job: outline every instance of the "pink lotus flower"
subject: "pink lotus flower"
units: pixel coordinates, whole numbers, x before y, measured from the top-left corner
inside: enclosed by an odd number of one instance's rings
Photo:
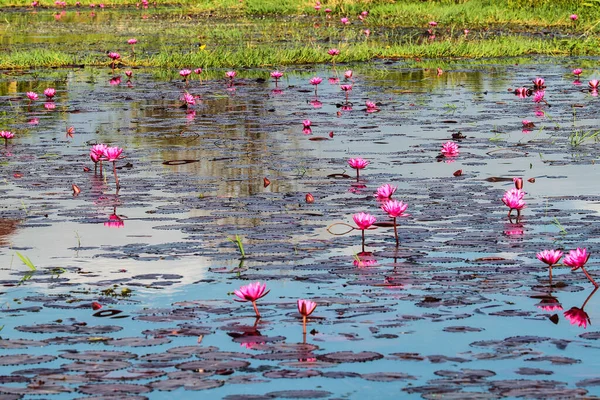
[[[333,11],[329,8],[326,8],[325,11],[328,15],[330,13]]]
[[[364,10],[366,11],[362,11],[360,15],[364,17],[368,16],[369,12],[368,14],[368,11]]]
[[[455,157],[459,155],[459,148],[458,146],[455,142],[449,141],[443,144],[441,151],[442,155],[446,157]]]
[[[309,82],[310,84],[315,86],[319,85],[322,81],[322,78],[318,77],[314,77],[309,80]]]
[[[343,91],[347,92],[352,90],[352,85],[342,85],[341,84],[340,89]]]
[[[581,68],[577,68],[572,71],[572,72],[576,77],[580,77],[578,76],[582,73],[582,69]]]
[[[336,48],[332,48],[328,50],[328,54],[333,57],[334,57],[340,54],[340,50]]]
[[[309,300],[299,299],[297,302],[298,309],[299,313],[304,317],[307,317],[313,313],[316,308],[317,304],[314,302]]]
[[[127,43],[130,45],[134,45],[138,42],[137,39],[133,38],[129,39],[128,39]]]
[[[525,98],[527,97],[529,93],[529,89],[524,87],[520,87],[520,88],[515,89],[514,93],[520,98]]]
[[[523,191],[519,189],[514,188],[504,193],[502,200],[503,202],[509,209],[508,217],[510,218],[511,213],[513,209],[517,210],[517,222],[520,217],[520,212],[525,206],[524,195],[525,195]]]
[[[597,90],[599,87],[600,81],[596,79],[595,79],[588,81],[588,86],[593,90]]]
[[[187,77],[191,74],[191,70],[187,69],[183,69],[179,71],[180,76],[181,76],[187,79]]]
[[[116,161],[120,156],[123,150],[122,148],[116,147],[106,147],[104,151],[104,157],[105,157],[107,161]]]
[[[47,88],[44,90],[44,94],[47,98],[51,99],[55,96],[56,92],[57,91],[53,88]]]
[[[400,246],[399,245],[399,241],[397,229],[396,218],[402,216],[404,212],[407,208],[408,204],[404,203],[401,201],[393,200],[389,200],[381,207],[383,211],[387,213],[393,220],[394,232],[396,243],[396,247]]]
[[[590,256],[586,248],[578,248],[575,250],[571,250],[568,255],[565,256],[563,260],[563,264],[572,267],[572,272],[580,268],[581,268],[585,275],[596,288],[598,288],[598,284],[594,280],[589,274],[584,267],[588,260]]]
[[[571,250],[568,255],[565,256],[563,263],[568,266],[572,267],[572,272],[584,266],[587,262],[590,256],[586,248],[581,249],[580,247],[575,250]]]
[[[546,87],[545,85],[545,81],[543,78],[537,77],[531,81],[533,82],[535,88],[538,89],[542,89]]]
[[[590,319],[587,313],[582,309],[576,307],[572,307],[572,308],[564,312],[565,318],[573,325],[577,325],[581,327],[587,328],[587,325],[591,323]]]
[[[351,70],[346,70],[344,73],[344,77],[347,79],[351,79],[353,75],[353,71]]]
[[[183,93],[180,99],[185,102],[184,106],[186,106],[195,105],[196,103],[194,96],[187,92]]]
[[[545,102],[544,95],[545,97],[545,91],[541,90],[537,91],[536,91],[534,95],[534,99],[533,99],[535,103]]]
[[[9,145],[8,144],[8,139],[12,139],[14,136],[14,134],[12,132],[8,131],[0,131],[0,138],[3,138],[5,141],[5,146]]]
[[[366,111],[369,112],[375,112],[379,110],[377,106],[374,102],[367,100],[365,104],[366,104]]]
[[[28,97],[30,101],[34,101],[38,99],[38,95],[34,92],[26,92],[26,96]]]
[[[392,218],[401,217],[406,210],[409,205],[400,201],[394,200],[390,200],[385,202],[381,208],[385,212]]]
[[[314,8],[317,12],[318,11],[321,9],[321,5],[319,4],[318,4],[314,6]]]
[[[351,168],[356,169],[357,173],[357,181],[359,177],[359,172],[360,170],[365,168],[370,162],[365,160],[361,158],[353,158],[348,160],[348,164],[349,164]]]
[[[244,302],[248,301],[252,303],[257,318],[261,317],[256,305],[256,301],[267,295],[271,291],[266,289],[266,284],[261,284],[260,282],[256,282],[243,286],[241,286],[239,290],[235,290],[234,293],[239,299],[234,299],[237,301]]]
[[[571,14],[569,18],[573,21],[576,21],[578,19],[578,15],[576,14]]]
[[[348,19],[349,18],[343,17],[340,20],[340,22],[344,25],[348,25],[350,23]]]
[[[312,124],[312,122],[310,120],[306,119],[307,120],[303,120],[302,123],[304,128],[310,128]]]
[[[231,79],[232,81],[233,79],[234,78],[235,78],[237,74],[236,71],[227,71],[225,75],[226,75],[226,77]]]
[[[97,144],[93,146],[92,146],[90,150],[90,156],[91,160],[95,163],[97,163],[103,159],[107,146],[104,144]]]
[[[312,314],[316,308],[317,304],[314,302],[309,300],[299,299],[297,302],[298,312],[302,315],[303,323],[303,334],[306,334],[306,325],[308,316]]]
[[[202,68],[196,68],[194,71],[195,74],[199,75],[203,72]]]
[[[366,30],[363,30],[364,35],[365,33],[366,38],[368,38],[370,36],[371,32],[369,29],[364,29]]]
[[[112,86],[116,86],[120,84],[121,83],[121,79],[120,76],[117,76],[110,79],[109,80],[109,84]]]
[[[397,189],[397,187],[389,184],[385,184],[379,187],[378,187],[375,195],[379,201],[380,200],[390,199]]]
[[[369,228],[372,224],[376,222],[376,217],[373,216],[367,213],[362,212],[353,215],[353,219],[355,223],[356,223],[359,230],[364,230]]]
[[[51,111],[55,109],[56,107],[55,103],[50,101],[51,102],[45,102],[44,104],[44,108],[49,111]]]
[[[108,55],[108,57],[115,61],[119,59],[120,59],[120,54],[116,52],[109,52]]]
[[[438,23],[434,21],[430,21],[429,24],[429,26],[434,27],[438,25]]]
[[[133,74],[134,73],[130,70],[126,70],[125,73],[125,75],[129,78],[131,78]]]
[[[276,80],[276,81],[283,76],[283,72],[277,70],[270,73],[270,76]]]
[[[538,305],[537,307],[545,311],[551,312],[563,310],[563,308],[561,304],[560,303],[556,303],[554,304],[550,304]]]
[[[563,256],[563,252],[559,250],[544,250],[538,253],[537,253],[536,257],[541,261],[548,265],[549,269],[550,283],[552,280],[552,267],[559,262],[560,258]]]

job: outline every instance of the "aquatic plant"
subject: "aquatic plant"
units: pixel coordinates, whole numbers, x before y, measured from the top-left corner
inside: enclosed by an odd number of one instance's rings
[[[131,45],[132,54],[135,56],[135,44],[137,44],[137,39],[133,38],[131,38],[127,40],[127,42],[130,46]]]
[[[541,261],[548,265],[549,269],[549,276],[550,284],[552,281],[552,267],[559,262],[560,258],[563,256],[563,252],[559,250],[544,250],[536,254],[536,257]]]
[[[534,89],[542,89],[546,88],[545,82],[544,78],[538,77],[537,77],[532,80],[533,86],[534,84]]]
[[[352,85],[341,85],[340,88],[345,94],[345,100],[347,104],[348,102],[348,100],[349,92],[352,91]]]
[[[13,133],[9,131],[0,131],[0,138],[3,138],[5,142],[5,147],[7,147],[8,143],[8,139],[12,139],[14,137],[14,133]]]
[[[256,305],[256,301],[267,295],[271,291],[266,289],[266,284],[261,284],[260,282],[256,282],[241,287],[233,292],[240,299],[234,299],[235,301],[244,302],[251,302],[255,312],[257,318],[261,318],[261,316]]]
[[[513,180],[516,189],[522,189],[523,187],[523,178],[519,177],[514,177]]]
[[[351,70],[346,70],[344,73],[344,75],[345,79],[350,80],[348,79],[352,79],[353,75],[353,71]]]
[[[120,188],[120,185],[116,169],[116,160],[120,158],[123,149],[118,147],[107,147],[104,151],[104,157],[108,162],[112,161],[113,163],[113,171],[115,179],[117,190]]]
[[[188,82],[188,78],[192,71],[188,69],[183,69],[179,71],[179,75],[184,78],[185,85],[187,86]]]
[[[231,71],[227,71],[225,74],[226,77],[229,78],[229,86],[231,86],[231,88],[234,84],[234,78],[235,78],[237,74],[235,70],[234,72],[233,70]]]
[[[241,257],[239,258],[244,259],[245,257],[245,252],[241,236],[240,237],[237,233],[233,239],[228,237],[227,239],[236,245]]]
[[[380,111],[379,110],[377,106],[374,102],[367,100],[365,103],[366,107],[366,111],[369,113]]]
[[[317,96],[317,89],[318,85],[322,82],[322,78],[315,76],[309,80],[309,83],[315,87],[315,96]]]
[[[196,102],[195,98],[193,95],[186,91],[181,95],[180,100],[184,102],[184,104],[180,107],[185,108],[190,108],[188,107],[196,104]]]
[[[90,158],[94,163],[95,173],[97,172],[97,168],[98,162],[100,165],[100,174],[102,174],[102,162],[105,152],[107,148],[107,145],[103,144],[96,144],[91,147],[90,152]]]
[[[404,211],[408,208],[408,204],[404,203],[401,201],[393,200],[389,200],[381,207],[383,211],[387,213],[393,220],[394,234],[396,242],[396,247],[400,246],[399,245],[399,241],[397,229],[397,218],[403,215]]]
[[[110,52],[106,55],[112,60],[111,65],[111,69],[114,71],[116,63],[117,60],[121,58],[120,54],[116,52]]]
[[[517,223],[519,220],[521,215],[521,211],[525,206],[524,195],[525,193],[520,189],[514,188],[507,191],[502,198],[502,202],[508,207],[509,207],[508,218],[511,219],[512,210],[517,210]]]
[[[453,141],[449,141],[445,143],[444,143],[441,150],[441,154],[445,157],[455,157],[459,155],[459,149],[458,145],[454,142]]]
[[[578,129],[574,131],[569,135],[569,142],[572,147],[577,147],[583,143],[588,140],[597,140],[599,133],[600,135],[600,130],[595,131],[589,130],[586,131],[582,129]]]
[[[571,267],[571,271],[575,271],[580,268],[584,273],[590,282],[596,287],[598,287],[598,285],[590,275],[587,271],[584,266],[587,262],[589,260],[590,254],[588,253],[586,248],[578,248],[575,250],[570,250],[568,254],[563,258],[563,264]]]
[[[362,234],[362,254],[366,251],[364,249],[365,243],[365,230],[367,229],[376,222],[376,218],[372,215],[367,213],[362,212],[353,215],[353,219],[357,226],[356,229],[361,230]]]
[[[309,300],[302,299],[298,299],[297,304],[298,310],[302,317],[303,321],[303,334],[306,334],[306,325],[308,316],[309,316],[313,313],[317,306],[318,305],[314,302]]]
[[[306,203],[310,204],[314,203],[315,200],[313,195],[311,193],[307,193],[305,196],[305,199]]]
[[[362,169],[366,168],[366,167],[370,162],[361,158],[352,158],[347,161],[350,167],[354,169],[356,169],[357,175],[357,182],[359,178],[359,171]]]
[[[24,264],[32,271],[36,271],[37,269],[33,263],[30,259],[30,258],[18,252],[15,252],[15,253],[23,263]]]
[[[283,76],[283,72],[276,70],[277,71],[272,71],[270,74],[271,77],[275,79],[275,85],[277,88],[278,82],[278,80]]]
[[[591,322],[588,314],[582,309],[577,307],[573,307],[563,313],[565,317],[572,325],[576,325],[586,328]]]
[[[377,188],[375,195],[378,200],[386,200],[390,199],[397,189],[397,187],[389,184],[385,184]]]
[[[49,100],[53,99],[56,93],[56,90],[53,88],[46,88],[43,93]]]

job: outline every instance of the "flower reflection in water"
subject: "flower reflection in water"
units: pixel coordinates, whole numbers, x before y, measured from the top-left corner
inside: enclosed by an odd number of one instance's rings
[[[563,313],[566,319],[573,325],[577,325],[586,329],[588,324],[591,325],[591,321],[589,316],[584,310],[585,307],[589,300],[591,299],[598,289],[598,287],[595,287],[585,300],[581,307],[573,307]]]

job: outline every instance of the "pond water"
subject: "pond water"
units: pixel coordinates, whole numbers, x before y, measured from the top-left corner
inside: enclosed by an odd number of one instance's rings
[[[418,398],[581,397],[598,395],[598,297],[583,273],[556,266],[551,286],[546,265],[535,258],[542,249],[586,247],[592,256],[586,266],[593,277],[598,277],[599,172],[595,164],[599,145],[592,137],[578,143],[577,137],[597,131],[597,99],[587,91],[587,80],[598,77],[594,59],[532,59],[446,62],[442,74],[413,62],[377,62],[358,65],[289,67],[276,87],[267,70],[239,70],[232,88],[224,77],[183,82],[175,71],[136,69],[129,85],[123,70],[88,69],[6,72],[0,79],[1,129],[16,132],[1,151],[0,249],[1,319],[0,391],[6,399],[37,394],[49,398],[171,398],[175,396],[238,399],[295,398]],[[359,231],[334,236],[326,229],[336,223],[352,224],[353,213],[370,212],[381,222],[388,221],[373,193],[386,182],[398,187],[393,197],[408,203],[408,216],[399,219],[399,248],[389,225],[366,231],[366,260],[377,260],[375,265],[357,266],[355,256],[362,251]],[[97,142],[122,147],[124,157],[116,162],[121,188],[117,191],[110,163],[106,163],[103,176],[94,172],[88,149]],[[521,221],[509,220],[501,196],[513,186],[512,177],[523,177],[526,204]],[[256,320],[250,304],[234,302],[233,290],[255,281],[265,282],[271,292],[257,303],[263,318]],[[546,104],[518,98],[511,91],[539,76],[546,79]],[[570,324],[563,312],[585,303],[591,324],[585,328]],[[305,337],[295,301],[303,297],[319,304],[308,321]],[[48,86],[58,90],[50,109],[40,100],[28,104],[26,91],[41,93]],[[357,156],[371,161],[358,180],[346,161]],[[452,158],[439,157],[441,146],[454,137],[461,154]],[[197,104],[184,110],[179,99],[185,91],[195,96]],[[316,96],[308,81],[313,75],[325,78]],[[243,259],[230,239],[240,235],[247,256]],[[574,85],[573,68],[583,66],[582,85]],[[16,253],[28,257],[38,269],[31,273]],[[347,103],[339,84],[353,84]],[[377,102],[379,112],[366,112],[366,100]],[[303,134],[304,119],[312,120],[312,134]],[[522,119],[532,120],[536,127],[523,131]],[[353,69],[353,80],[344,81],[343,71]],[[307,193],[314,195],[314,204],[304,200]],[[329,231],[343,233],[340,224]],[[73,183],[82,190],[74,197]]]

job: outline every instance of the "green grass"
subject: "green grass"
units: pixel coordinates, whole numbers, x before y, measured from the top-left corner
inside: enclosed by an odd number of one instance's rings
[[[96,7],[92,16],[89,7],[74,9],[72,0],[63,17],[56,21],[54,15],[59,11],[50,0],[41,0],[45,8],[32,13],[30,9],[4,13],[0,26],[0,32],[9,51],[0,52],[0,69],[109,65],[106,51],[120,51],[122,67],[150,67],[173,68],[193,67],[214,68],[277,67],[294,64],[329,63],[332,59],[326,54],[327,48],[338,47],[342,52],[335,62],[357,62],[383,58],[419,58],[430,59],[453,58],[509,57],[539,54],[548,55],[599,55],[595,34],[600,30],[600,6],[600,0],[443,0],[439,1],[343,0],[322,1],[323,6],[333,9],[331,20],[325,19],[325,14],[314,10],[312,1],[288,0],[225,0],[160,2],[160,8],[137,9],[131,1],[113,0],[105,2],[106,8],[101,10]],[[28,6],[31,0],[0,0],[0,7]],[[438,21],[434,41],[427,40],[426,29],[430,20]],[[126,41],[132,37],[138,38],[134,56]],[[364,23],[355,18],[363,9],[370,12]],[[352,22],[350,26],[341,26],[340,16],[348,16]],[[543,31],[550,31],[565,39],[553,39],[554,35],[539,34]],[[574,22],[569,19],[571,13],[579,13],[580,19]],[[372,32],[368,40],[362,31],[367,28]],[[464,29],[470,29],[465,38]]]
[[[465,58],[510,57],[539,54],[552,55],[599,55],[600,50],[593,41],[583,41],[576,39],[554,40],[531,39],[520,37],[498,37],[488,40],[451,40],[428,43],[409,42],[405,44],[391,45],[377,43],[335,44],[342,52],[336,59],[336,63],[355,62],[366,61],[379,58]],[[286,48],[275,48],[265,45],[226,47],[184,53],[163,50],[151,55],[122,58],[121,69],[129,67],[154,67],[178,69],[185,67],[223,68],[264,67],[278,67],[295,64],[328,63],[332,60],[327,51],[331,46],[318,45],[306,46],[299,43]],[[0,55],[0,69],[21,68],[87,66],[109,66],[109,59],[104,55],[87,54],[83,56],[62,51],[47,49],[37,49],[8,52]]]

